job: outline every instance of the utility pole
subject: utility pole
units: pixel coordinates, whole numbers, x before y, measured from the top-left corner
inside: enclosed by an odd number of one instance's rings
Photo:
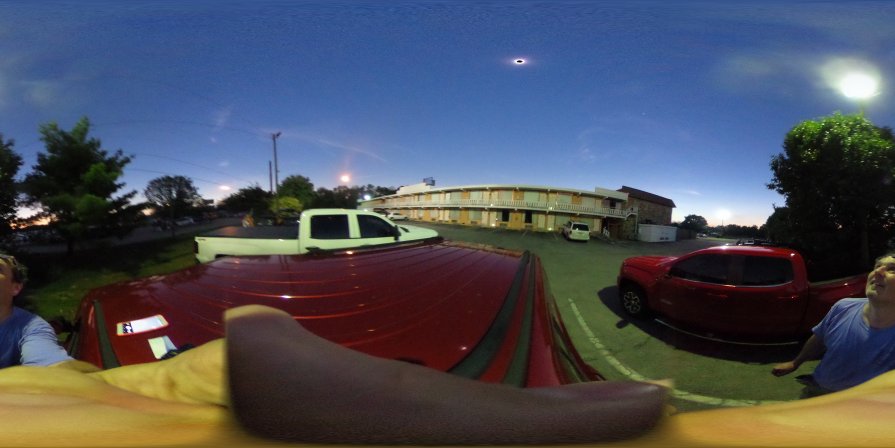
[[[276,143],[282,132],[276,132],[271,135],[273,143],[273,154],[274,158],[273,165],[274,163],[273,172],[274,180],[273,184],[274,206],[274,211],[275,215],[279,216],[278,197],[278,171],[277,152],[277,148]]]
[[[278,171],[277,150],[277,138],[281,137],[281,132],[277,132],[272,134],[273,147],[274,167],[273,173],[274,173],[273,193],[276,194],[278,187],[278,177],[279,169]]]

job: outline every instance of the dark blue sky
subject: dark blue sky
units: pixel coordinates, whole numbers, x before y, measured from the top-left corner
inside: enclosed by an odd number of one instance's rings
[[[82,116],[89,117],[106,150],[122,149],[135,157],[125,172],[126,188],[142,191],[149,180],[164,175],[187,175],[207,198],[225,197],[221,184],[236,189],[257,183],[267,189],[273,132],[283,132],[278,141],[280,179],[292,174],[307,175],[316,186],[335,187],[343,173],[351,174],[350,184],[408,185],[433,176],[439,185],[516,183],[580,189],[634,187],[675,200],[675,221],[690,213],[704,216],[711,223],[762,224],[783,198],[768,189],[770,157],[780,152],[784,134],[801,121],[860,108],[840,93],[835,84],[850,70],[871,70],[880,80],[879,94],[864,104],[866,114],[876,125],[895,126],[890,78],[895,74],[895,4],[888,2],[733,1],[531,2],[293,2],[281,1],[177,2],[0,2],[0,131],[26,159],[25,174],[42,148],[37,127],[52,120],[67,130]]]

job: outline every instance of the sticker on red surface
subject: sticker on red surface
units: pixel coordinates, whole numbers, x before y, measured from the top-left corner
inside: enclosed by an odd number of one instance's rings
[[[140,319],[131,321],[117,323],[116,327],[118,336],[130,335],[148,332],[166,327],[168,323],[164,317],[160,314]]]
[[[149,339],[147,341],[149,344],[155,358],[160,359],[165,355],[172,350],[176,350],[178,348],[173,343],[168,336],[163,336],[155,338]]]

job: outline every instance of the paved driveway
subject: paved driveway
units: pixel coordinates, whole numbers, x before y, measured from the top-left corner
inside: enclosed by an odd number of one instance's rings
[[[584,357],[609,379],[671,379],[675,381],[674,404],[680,411],[729,406],[743,406],[772,401],[787,401],[797,399],[803,387],[794,380],[794,375],[811,372],[816,362],[807,363],[794,374],[779,379],[770,374],[772,364],[793,358],[800,347],[796,342],[771,345],[749,345],[712,341],[672,329],[654,320],[629,320],[619,308],[615,280],[621,262],[628,256],[678,254],[726,242],[719,239],[690,240],[671,243],[613,242],[594,240],[584,243],[566,241],[559,235],[412,222],[412,224],[436,229],[445,239],[483,243],[505,248],[530,250],[542,259],[553,292],[575,344]]]

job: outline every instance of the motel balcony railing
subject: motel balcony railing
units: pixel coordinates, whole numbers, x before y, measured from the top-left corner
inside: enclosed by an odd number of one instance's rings
[[[411,200],[387,201],[382,205],[388,208],[402,208],[406,209],[423,208],[440,208],[455,209],[466,208],[503,210],[507,209],[565,213],[573,213],[600,216],[625,218],[631,215],[637,214],[637,207],[623,209],[619,208],[593,207],[577,204],[557,202],[535,202],[519,200],[453,199],[450,200]]]

